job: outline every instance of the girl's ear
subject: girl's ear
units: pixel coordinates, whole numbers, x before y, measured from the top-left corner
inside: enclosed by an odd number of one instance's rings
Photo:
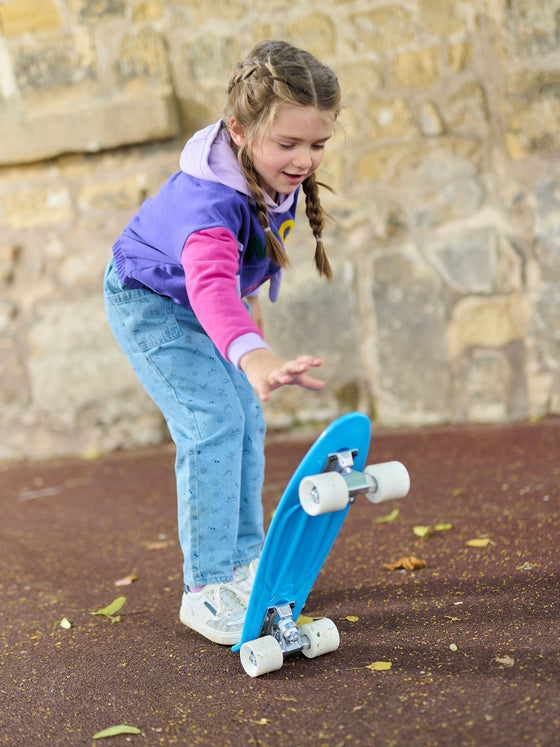
[[[246,144],[247,140],[245,133],[245,128],[233,117],[231,117],[229,123],[229,129],[230,135],[234,143],[239,147],[240,147]]]

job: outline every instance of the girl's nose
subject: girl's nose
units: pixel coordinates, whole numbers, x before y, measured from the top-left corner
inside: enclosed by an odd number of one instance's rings
[[[305,148],[300,148],[296,153],[293,160],[294,165],[301,169],[308,169],[312,164],[312,159],[311,154],[309,150]]]

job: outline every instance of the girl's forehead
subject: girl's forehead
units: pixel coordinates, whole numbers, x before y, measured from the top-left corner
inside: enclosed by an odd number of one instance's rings
[[[330,136],[336,119],[335,113],[327,110],[319,109],[313,106],[300,106],[285,103],[279,105],[275,113],[270,126],[276,133],[306,131],[312,131],[325,133],[325,137]]]

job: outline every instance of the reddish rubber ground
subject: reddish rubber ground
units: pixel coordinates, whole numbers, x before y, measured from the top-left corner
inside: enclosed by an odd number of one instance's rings
[[[181,588],[181,553],[177,542],[172,449],[168,447],[112,455],[93,461],[74,460],[1,466],[0,583],[0,743],[11,745],[103,745],[92,736],[105,727],[124,724],[139,728],[140,734],[112,737],[108,743],[116,745],[306,745],[321,746],[560,745],[560,419],[547,420],[504,427],[453,427],[374,433],[370,461],[399,459],[409,467],[413,486],[407,499],[374,506],[362,498],[353,507],[306,605],[306,615],[331,617],[340,629],[341,645],[337,652],[312,660],[299,656],[287,659],[281,671],[253,680],[242,671],[237,653],[204,640],[178,623]],[[309,441],[274,437],[268,442],[265,511],[268,518]],[[421,571],[386,570],[383,564],[413,555],[427,563]],[[127,596],[118,623],[92,613],[122,595]],[[398,507],[401,513],[393,522],[375,523]],[[133,573],[138,579],[128,586],[115,586],[115,582]],[[412,531],[420,525],[433,529],[423,540]],[[374,662],[390,662],[390,670],[373,671]],[[490,541],[481,548],[466,544],[475,538]],[[64,617],[72,624],[67,630],[59,624]]]

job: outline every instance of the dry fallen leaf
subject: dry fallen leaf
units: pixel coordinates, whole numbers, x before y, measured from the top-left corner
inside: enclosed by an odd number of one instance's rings
[[[358,621],[360,617],[352,615],[349,615],[343,618],[344,619],[353,623]]]
[[[494,657],[493,661],[506,667],[510,667],[514,665],[515,662],[513,658],[507,655],[506,656],[500,657]]]
[[[123,586],[132,584],[134,581],[138,580],[138,576],[134,574],[129,574],[129,575],[122,578],[114,582],[115,587],[116,586]]]
[[[393,563],[384,563],[382,566],[388,570],[397,570],[401,569],[408,570],[414,570],[422,568],[426,565],[425,561],[418,558],[414,556],[408,556],[406,557],[402,557]]]
[[[386,671],[392,668],[392,662],[384,661],[376,661],[364,667],[373,671]]]
[[[146,544],[146,549],[150,551],[166,549],[174,544],[174,540],[157,540],[159,541],[154,541]]]
[[[476,547],[486,547],[489,545],[495,545],[496,543],[492,541],[489,537],[481,537],[477,538],[467,541],[466,544],[467,546]]]

